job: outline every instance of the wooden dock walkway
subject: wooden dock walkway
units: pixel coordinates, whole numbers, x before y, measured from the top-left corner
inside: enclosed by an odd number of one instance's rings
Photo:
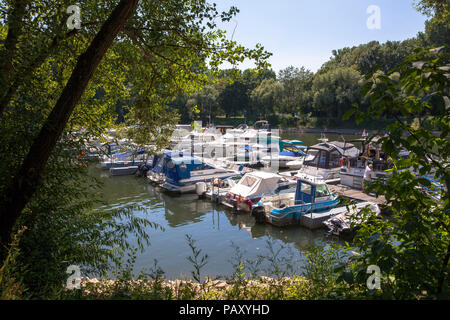
[[[350,187],[342,185],[328,185],[329,190],[345,197],[349,198],[353,200],[362,201],[368,201],[376,203],[380,205],[384,205],[386,202],[386,200],[384,196],[376,196],[372,193],[371,195],[366,194],[359,190],[353,189]]]

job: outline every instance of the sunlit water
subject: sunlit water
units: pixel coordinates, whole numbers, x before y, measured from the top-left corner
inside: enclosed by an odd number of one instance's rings
[[[200,255],[208,254],[207,264],[201,270],[203,276],[226,278],[232,275],[234,270],[233,264],[239,248],[244,259],[255,261],[261,255],[269,257],[273,255],[270,250],[269,241],[275,252],[283,247],[278,258],[287,257],[300,273],[304,262],[304,253],[312,246],[322,246],[338,240],[327,237],[325,229],[312,231],[299,226],[280,228],[265,224],[255,224],[254,218],[247,214],[234,214],[226,208],[206,200],[199,200],[196,194],[192,194],[175,197],[163,193],[156,187],[151,186],[145,179],[132,176],[111,177],[108,173],[93,166],[90,170],[91,174],[101,178],[104,184],[102,191],[107,205],[96,208],[104,210],[134,206],[138,206],[142,209],[133,209],[133,215],[144,217],[164,229],[147,228],[151,244],[145,247],[144,252],[138,252],[134,271],[137,275],[139,271],[153,267],[155,258],[167,277],[171,279],[190,276],[194,266],[186,259],[193,254],[186,239],[186,235],[191,235],[196,242],[196,247],[202,251]],[[305,135],[286,138],[303,140],[307,145],[315,143],[320,135],[307,134]],[[269,263],[263,259],[260,269],[269,268]],[[130,236],[130,241],[136,245],[138,240]],[[330,135],[329,140],[338,138]]]

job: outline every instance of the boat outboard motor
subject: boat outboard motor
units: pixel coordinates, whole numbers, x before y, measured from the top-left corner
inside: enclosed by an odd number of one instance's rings
[[[149,166],[146,164],[141,164],[138,166],[138,170],[136,172],[136,176],[141,177],[146,176],[148,171],[149,171]]]

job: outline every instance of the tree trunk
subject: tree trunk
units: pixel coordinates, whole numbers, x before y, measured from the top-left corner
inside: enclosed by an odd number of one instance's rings
[[[0,250],[6,248],[10,240],[11,232],[18,217],[42,182],[44,168],[61,135],[68,120],[86,88],[88,83],[107,50],[111,45],[118,33],[125,24],[134,11],[139,0],[121,0],[102,27],[86,51],[79,58],[70,78],[67,83],[53,109],[31,147],[21,167],[13,179],[0,204]]]

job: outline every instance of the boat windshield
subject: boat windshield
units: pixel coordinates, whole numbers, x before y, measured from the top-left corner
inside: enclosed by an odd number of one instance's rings
[[[329,196],[330,194],[330,193],[326,185],[322,184],[324,185],[317,185],[316,188],[316,192],[315,196],[316,198]]]
[[[322,168],[326,168],[327,162],[327,154],[325,151],[321,150],[314,149],[310,149],[307,151],[307,155],[304,163],[306,167],[307,166],[313,166]]]
[[[309,149],[307,152],[307,157],[306,155],[305,161],[312,161],[320,151],[316,149]]]

